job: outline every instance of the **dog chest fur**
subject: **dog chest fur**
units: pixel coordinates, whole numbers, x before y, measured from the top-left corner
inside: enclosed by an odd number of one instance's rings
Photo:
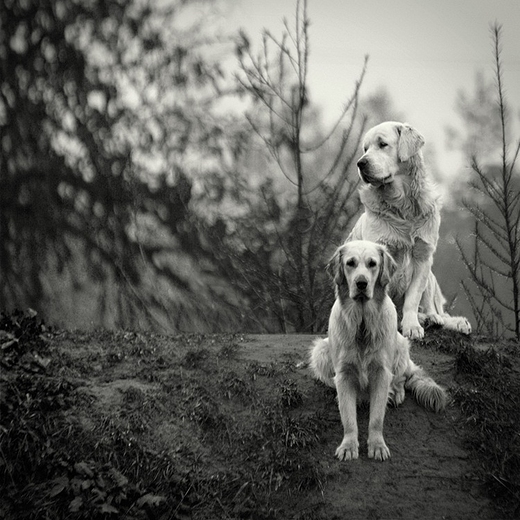
[[[395,325],[391,328],[390,324],[396,324],[397,318],[395,307],[386,295],[385,301],[370,300],[363,303],[347,300],[342,302],[338,297],[332,309],[329,325],[329,336],[331,344],[331,351],[334,361],[334,366],[339,367],[346,371],[356,374],[360,390],[365,390],[368,386],[370,372],[379,368],[391,366],[392,362],[386,358],[390,353],[393,358],[395,339]]]

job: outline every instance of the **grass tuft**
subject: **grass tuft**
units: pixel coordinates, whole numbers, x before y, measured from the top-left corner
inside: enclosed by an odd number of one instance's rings
[[[465,417],[466,435],[468,446],[478,454],[483,466],[483,476],[487,489],[504,517],[517,517],[520,513],[520,437],[519,433],[520,417],[520,380],[518,370],[514,369],[512,360],[493,348],[481,352],[469,346],[460,350],[455,357],[455,365],[459,386],[453,392],[454,401],[459,405]]]
[[[280,405],[285,408],[295,408],[303,403],[303,395],[296,385],[295,381],[287,380],[287,379],[282,382],[278,384],[278,397]]]

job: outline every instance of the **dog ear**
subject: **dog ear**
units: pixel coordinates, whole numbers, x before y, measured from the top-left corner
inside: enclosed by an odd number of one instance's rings
[[[396,270],[397,265],[393,258],[389,253],[387,249],[384,245],[379,245],[379,249],[381,258],[381,264],[378,279],[379,283],[384,287],[389,283]]]
[[[399,136],[398,145],[397,147],[398,157],[401,162],[407,161],[421,149],[425,142],[424,137],[419,132],[406,123],[397,128]]]
[[[341,248],[338,248],[328,263],[326,267],[327,272],[338,286],[340,286],[347,283],[347,280],[344,271],[342,263],[342,259]]]

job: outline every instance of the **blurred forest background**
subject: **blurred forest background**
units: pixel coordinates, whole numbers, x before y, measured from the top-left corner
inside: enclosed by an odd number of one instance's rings
[[[346,88],[345,108],[331,127],[324,127],[306,81],[312,43],[305,3],[297,4],[279,39],[268,32],[258,35],[216,33],[211,22],[213,2],[132,0],[3,0],[0,16],[0,310],[31,307],[49,322],[72,328],[107,327],[175,331],[324,332],[334,293],[324,268],[335,247],[345,238],[359,212],[356,160],[360,154],[360,140],[366,128],[385,120],[407,120],[386,91],[363,92],[363,78],[370,61],[361,64],[358,76]],[[467,315],[480,332],[518,335],[518,217],[517,148],[506,148],[507,107],[497,110],[497,82],[481,74],[470,92],[461,92],[454,102],[465,131],[448,130],[450,141],[467,155],[475,175],[459,183],[446,202],[434,268],[453,313]],[[486,227],[499,241],[498,246],[486,238]],[[512,195],[506,205],[500,204],[500,193]],[[435,151],[426,146],[426,162]],[[511,256],[500,257],[503,244]]]

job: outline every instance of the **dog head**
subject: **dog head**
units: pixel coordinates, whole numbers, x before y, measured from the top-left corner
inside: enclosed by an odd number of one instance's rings
[[[406,172],[406,163],[414,156],[419,153],[425,141],[422,135],[409,125],[396,122],[386,122],[378,125],[369,130],[364,137],[363,146],[364,153],[357,163],[360,177],[365,182],[377,186],[381,186],[393,182],[394,178],[398,173]]]
[[[361,303],[376,298],[382,297],[385,293],[385,289],[394,273],[396,268],[396,264],[384,245],[372,242],[359,240],[345,243],[337,249],[328,265],[328,270],[338,287],[340,293],[353,300]]]

